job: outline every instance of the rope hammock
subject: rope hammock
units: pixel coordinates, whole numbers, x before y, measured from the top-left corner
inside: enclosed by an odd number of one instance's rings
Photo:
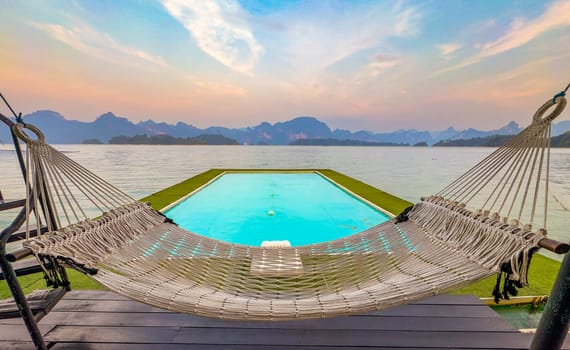
[[[209,238],[184,230],[145,203],[138,202],[47,144],[41,131],[29,124],[17,123],[13,132],[27,144],[26,161],[27,165],[26,184],[29,189],[28,217],[38,225],[47,224],[49,232],[24,242],[42,262],[45,258],[57,259],[89,275],[113,291],[151,305],[175,311],[228,319],[273,320],[320,318],[379,310],[458,288],[498,272],[498,281],[494,293],[496,298],[507,298],[527,283],[529,261],[546,235],[551,123],[564,109],[567,100],[561,94],[542,105],[535,115],[531,125],[434,196],[427,197],[395,218],[362,232],[334,241],[297,247],[258,247],[235,244]],[[48,211],[31,210],[29,202],[42,204]],[[25,129],[37,135],[31,138]],[[544,116],[552,106],[554,111]],[[503,276],[503,289],[499,287]],[[95,207],[97,212],[86,210]]]

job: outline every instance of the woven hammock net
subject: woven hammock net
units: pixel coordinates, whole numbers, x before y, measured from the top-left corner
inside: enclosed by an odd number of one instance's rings
[[[338,240],[298,247],[259,247],[240,245],[208,238],[182,229],[145,203],[138,202],[47,144],[39,130],[31,125],[16,124],[14,131],[27,145],[26,159],[29,202],[48,209],[44,214],[28,203],[28,217],[39,225],[46,224],[50,232],[23,242],[40,258],[51,257],[87,273],[113,291],[154,306],[176,311],[227,319],[279,320],[329,317],[378,310],[456,289],[501,271],[506,274],[505,289],[525,285],[529,262],[545,232],[548,197],[548,176],[551,121],[562,112],[566,104],[565,97],[558,97],[540,108],[534,116],[532,124],[436,195],[425,198],[398,217],[362,232]],[[30,130],[38,136],[33,139],[28,134]],[[97,208],[96,214],[84,208]],[[552,106],[554,111],[544,116]]]

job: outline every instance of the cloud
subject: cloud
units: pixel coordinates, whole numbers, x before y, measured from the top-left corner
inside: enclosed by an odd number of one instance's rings
[[[163,5],[169,13],[187,29],[200,49],[224,65],[236,71],[250,75],[263,50],[262,46],[256,40],[246,20],[247,15],[237,2],[229,0],[162,0]]]
[[[391,4],[387,2],[366,2],[348,6],[333,1],[311,2],[311,6],[280,14],[280,21],[288,24],[283,36],[278,38],[276,43],[271,44],[281,51],[291,67],[303,74],[311,74],[318,73],[360,52],[371,49],[387,49],[379,47],[385,45],[388,40],[394,38],[412,37],[420,33],[419,23],[422,15],[418,7],[401,3]]]
[[[494,76],[491,81],[497,83],[510,82],[515,85],[522,81],[528,81],[530,78],[538,76],[537,72],[543,71],[553,65],[552,62],[567,60],[570,56],[570,52],[564,52],[566,53],[555,54],[539,59],[534,60],[522,65]]]
[[[482,58],[499,54],[524,45],[546,32],[560,27],[570,26],[570,1],[566,0],[561,0],[551,5],[541,16],[534,20],[528,21],[518,18],[512,22],[510,30],[503,36],[492,42],[483,45],[483,49],[480,55]]]
[[[404,8],[401,6],[395,6],[396,14],[396,18],[394,30],[394,34],[397,36],[411,36],[415,35],[419,33],[419,29],[417,24],[421,18],[421,15],[417,7],[410,7]]]
[[[368,65],[372,72],[372,76],[375,77],[379,75],[386,70],[394,67],[401,63],[401,58],[396,56],[386,55],[382,54],[378,54],[373,57],[372,61]]]
[[[515,108],[521,112],[527,111],[526,114],[536,108],[535,104],[543,99],[551,98],[553,94],[560,90],[561,86],[555,72],[550,67],[560,65],[567,61],[570,56],[570,52],[550,55],[539,59],[533,60],[519,66],[488,76],[480,76],[461,83],[451,89],[447,88],[441,90],[436,95],[439,102],[450,101],[476,101],[482,105],[497,106],[501,108]]]
[[[115,41],[109,34],[102,32],[96,30],[90,26],[77,20],[73,20],[73,24],[66,26],[58,24],[32,22],[28,23],[33,27],[45,32],[53,38],[84,54],[109,62],[131,66],[136,65],[143,67],[155,66],[164,67],[167,65],[163,58],[149,53],[138,48],[121,44]]]
[[[454,53],[462,47],[460,44],[452,43],[449,43],[445,44],[440,44],[435,46],[440,50],[440,53],[442,57],[442,58],[447,60],[451,58]]]
[[[525,45],[543,34],[552,30],[565,27],[570,26],[570,1],[566,0],[560,0],[551,4],[540,16],[533,20],[525,20],[521,18],[517,18],[513,20],[509,29],[504,35],[493,41],[481,45],[480,52],[458,64],[447,68],[435,73],[434,75],[439,75],[443,73],[460,69],[479,62],[486,58],[494,56],[517,48]]]

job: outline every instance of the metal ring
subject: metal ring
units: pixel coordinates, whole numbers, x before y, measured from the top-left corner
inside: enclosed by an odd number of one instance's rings
[[[45,143],[45,136],[40,129],[30,124],[16,123],[12,129],[17,136],[22,140],[27,143],[34,143],[36,142],[41,143]],[[25,128],[33,132],[36,136],[35,140],[31,138],[24,131]]]
[[[561,114],[565,107],[567,103],[566,98],[562,96],[558,96],[555,100],[550,99],[539,108],[533,117],[533,123],[549,123]],[[547,112],[547,110],[553,106],[557,106],[556,107],[553,112],[545,117],[542,116]]]

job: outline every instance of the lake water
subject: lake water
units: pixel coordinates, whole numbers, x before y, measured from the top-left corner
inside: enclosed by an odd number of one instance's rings
[[[436,193],[491,152],[493,148],[349,147],[323,147],[261,146],[157,146],[135,145],[55,145],[57,149],[67,152],[68,156],[136,198],[140,198],[193,176],[211,168],[330,168],[353,177],[415,203],[421,196]],[[11,145],[0,145],[0,189],[6,198],[20,198],[23,194],[23,184]],[[553,149],[551,163],[552,192],[569,208],[570,198],[570,149]],[[549,234],[552,238],[566,241],[570,239],[569,223],[570,213],[552,200],[549,221]],[[0,228],[10,222],[6,212],[0,218]]]

